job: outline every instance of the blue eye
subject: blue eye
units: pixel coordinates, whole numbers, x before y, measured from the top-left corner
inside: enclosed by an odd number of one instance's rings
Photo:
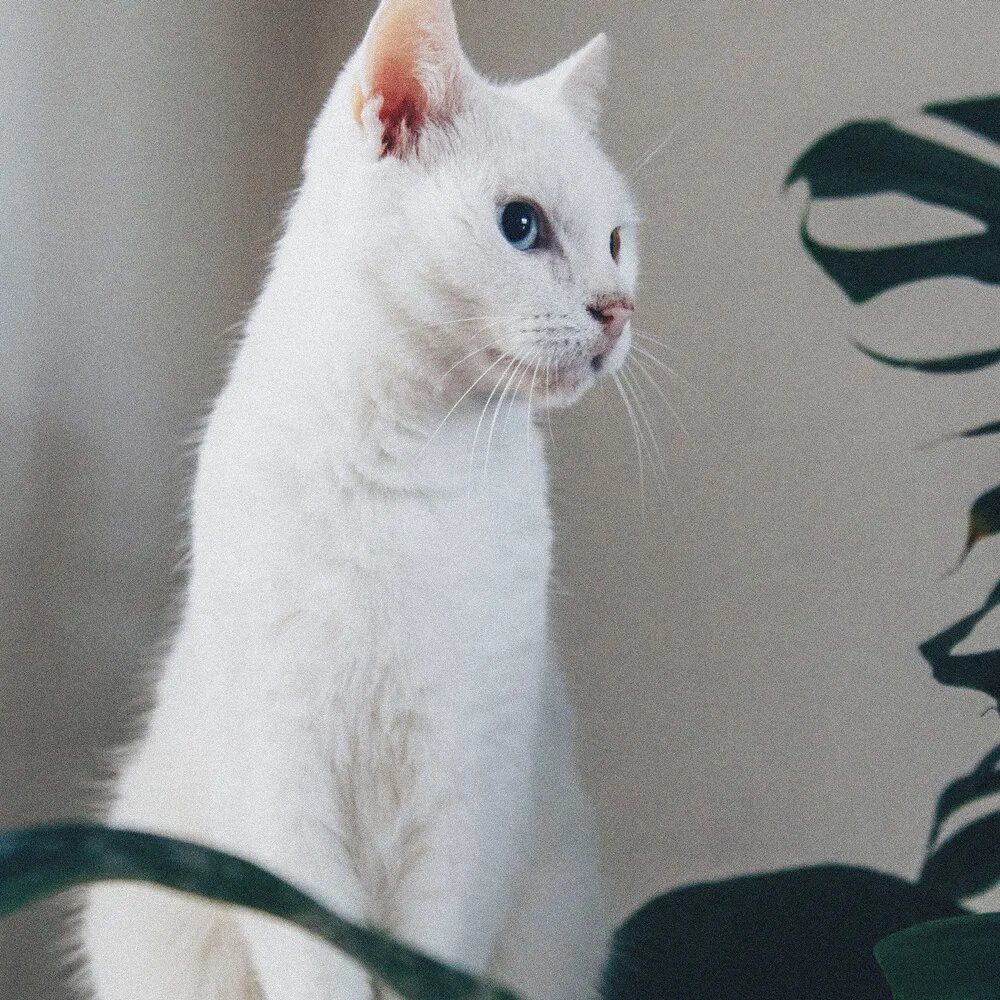
[[[530,251],[538,246],[541,234],[541,221],[539,211],[535,206],[523,201],[513,201],[502,207],[499,216],[499,226],[505,238],[515,248],[522,251]]]

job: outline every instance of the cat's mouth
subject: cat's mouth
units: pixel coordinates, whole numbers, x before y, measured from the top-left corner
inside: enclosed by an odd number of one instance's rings
[[[491,374],[489,390],[495,399],[501,398],[508,399],[518,398],[530,404],[532,408],[565,407],[575,402],[600,379],[611,375],[616,367],[604,355],[594,359],[581,356],[566,357],[539,355],[526,359],[498,348],[489,348],[484,354],[486,358],[482,375]]]
[[[557,362],[543,372],[537,387],[548,397],[554,395],[561,404],[565,395],[574,398],[594,380],[588,371],[582,366],[561,364]],[[573,401],[567,398],[566,402]]]
[[[529,400],[533,408],[562,408],[573,404],[590,388],[595,384],[599,377],[598,371],[583,359],[551,359],[547,363],[539,365],[534,371],[529,384],[526,379],[526,386],[521,395]]]
[[[536,351],[525,355],[491,346],[481,350],[476,372],[475,389],[477,396],[484,395],[500,405],[500,401],[512,402],[515,398],[530,404],[532,409],[563,408],[575,402],[598,381],[613,374],[618,365],[608,353],[593,356],[584,350],[558,351]]]

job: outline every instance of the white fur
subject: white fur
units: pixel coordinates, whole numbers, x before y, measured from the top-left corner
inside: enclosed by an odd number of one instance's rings
[[[217,845],[272,868],[349,917],[378,925],[436,955],[504,980],[531,998],[579,998],[593,992],[607,937],[590,817],[574,764],[569,701],[548,649],[547,616],[551,536],[543,445],[530,411],[575,400],[595,379],[588,359],[601,330],[585,308],[598,295],[632,295],[636,274],[633,208],[624,184],[570,107],[590,108],[599,73],[576,68],[514,86],[488,85],[459,58],[461,96],[424,127],[406,156],[382,156],[378,96],[368,94],[359,125],[352,109],[365,55],[362,47],[341,73],[309,141],[304,181],[230,377],[205,433],[193,499],[191,576],[181,626],[159,682],[155,708],[119,779],[108,821]],[[146,888],[118,886],[93,891],[84,918],[84,943],[98,1000],[358,1000],[378,994],[365,975],[327,946],[265,918]],[[523,254],[506,243],[497,226],[497,208],[514,197],[533,198],[551,217],[560,248]],[[616,225],[626,233],[618,265],[607,249]],[[627,330],[605,366],[616,368],[627,349]],[[446,0],[418,0],[426,7],[451,15]],[[384,0],[380,12],[410,2]]]

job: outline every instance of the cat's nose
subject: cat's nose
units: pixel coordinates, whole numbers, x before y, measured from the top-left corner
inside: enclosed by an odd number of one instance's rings
[[[599,299],[587,307],[589,314],[601,323],[603,330],[603,338],[609,350],[617,342],[634,312],[635,308],[634,302],[628,298],[623,297],[615,299]]]

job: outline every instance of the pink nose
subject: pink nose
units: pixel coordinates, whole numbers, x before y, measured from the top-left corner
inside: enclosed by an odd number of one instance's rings
[[[608,343],[608,350],[616,343],[633,314],[635,307],[633,302],[627,298],[620,298],[612,300],[601,299],[588,306],[588,312],[603,325],[603,337]]]

